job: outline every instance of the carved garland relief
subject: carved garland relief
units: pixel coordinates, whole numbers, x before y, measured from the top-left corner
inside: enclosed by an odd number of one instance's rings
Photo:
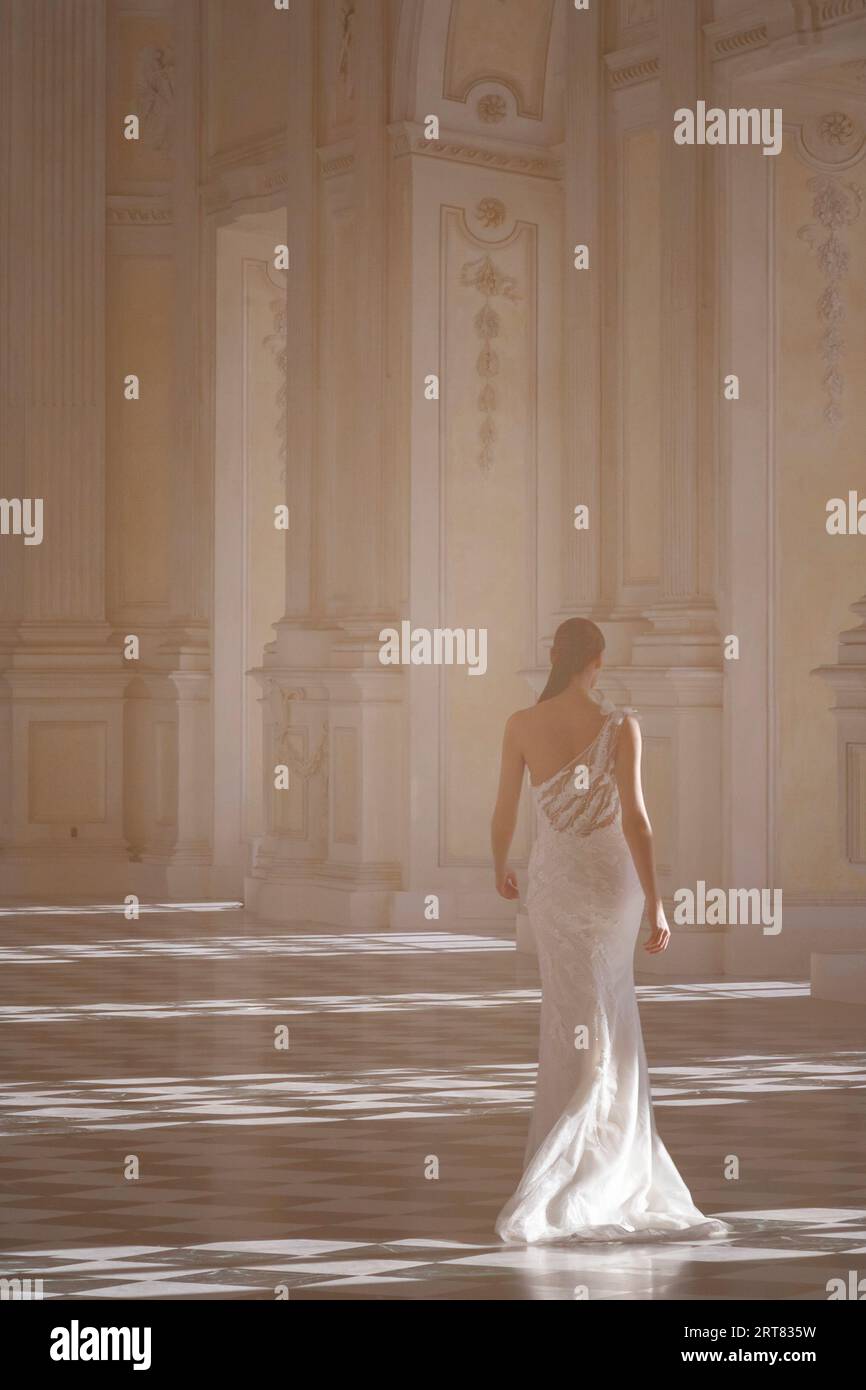
[[[859,218],[863,203],[863,191],[854,184],[822,175],[810,178],[807,186],[813,194],[812,212],[817,222],[800,227],[797,234],[813,251],[826,282],[817,304],[818,317],[824,328],[820,343],[821,355],[826,369],[823,378],[827,398],[823,413],[827,422],[836,427],[843,418],[842,405],[845,383],[841,362],[846,346],[842,331],[846,313],[841,285],[849,270],[849,252],[840,232]]]
[[[494,344],[502,335],[502,320],[492,301],[500,298],[513,302],[519,299],[516,279],[498,268],[488,253],[479,258],[465,263],[461,268],[460,284],[475,290],[484,300],[474,318],[473,325],[481,346],[476,363],[476,371],[482,383],[478,398],[478,407],[483,417],[479,430],[480,449],[478,456],[479,467],[486,477],[494,465],[497,434],[495,415],[498,404],[498,394],[494,381],[499,372],[500,359]],[[503,219],[506,212],[502,206]],[[499,200],[484,200],[493,203]]]

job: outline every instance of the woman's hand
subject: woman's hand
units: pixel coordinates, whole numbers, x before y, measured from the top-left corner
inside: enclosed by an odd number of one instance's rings
[[[501,875],[497,876],[496,887],[498,894],[506,899],[513,900],[519,898],[519,892],[517,884],[516,876],[513,871],[506,869]]]
[[[670,929],[667,923],[663,906],[660,903],[655,912],[655,924],[645,945],[644,949],[649,953],[654,954],[664,951],[669,944],[671,937]]]

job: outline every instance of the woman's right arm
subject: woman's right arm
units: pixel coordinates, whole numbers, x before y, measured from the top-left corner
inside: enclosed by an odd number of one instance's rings
[[[645,948],[650,954],[665,950],[670,940],[670,930],[667,923],[657,881],[652,830],[644,801],[640,774],[641,754],[641,736],[639,724],[633,716],[626,716],[620,728],[616,756],[615,769],[622,810],[622,828],[642,887],[645,893],[647,910],[652,929]]]

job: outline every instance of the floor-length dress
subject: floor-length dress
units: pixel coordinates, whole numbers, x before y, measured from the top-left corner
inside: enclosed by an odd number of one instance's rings
[[[644,895],[621,828],[621,810],[614,769],[617,737],[625,712],[612,710],[592,744],[534,790],[539,828],[529,863],[527,907],[538,950],[542,989],[538,1076],[523,1178],[496,1221],[497,1234],[510,1244],[573,1239],[614,1240],[648,1238],[696,1227],[695,1235],[723,1234],[726,1223],[708,1221],[697,1208],[656,1130],[633,978],[633,953],[643,911]]]

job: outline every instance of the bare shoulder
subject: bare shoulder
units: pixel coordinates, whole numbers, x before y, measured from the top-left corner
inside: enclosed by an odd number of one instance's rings
[[[519,743],[527,727],[527,717],[533,712],[531,707],[514,711],[507,719],[505,725],[505,738]]]
[[[618,740],[618,751],[621,757],[630,758],[640,753],[641,747],[641,733],[639,721],[633,713],[626,713],[621,722]]]
[[[515,729],[519,729],[525,727],[531,720],[533,715],[536,711],[536,706],[531,706],[517,710],[512,713],[506,722],[506,727],[511,727]]]

